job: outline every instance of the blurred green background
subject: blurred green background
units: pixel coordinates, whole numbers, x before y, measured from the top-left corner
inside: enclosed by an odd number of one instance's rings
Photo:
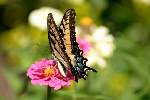
[[[92,31],[96,30],[96,28],[91,28],[94,30],[90,31],[88,30],[93,26],[99,27],[104,26],[109,30],[109,35],[114,38],[111,42],[114,48],[111,53],[111,56],[105,57],[100,56],[105,62],[105,66],[101,67],[98,63],[101,61],[93,62],[93,66],[98,70],[98,73],[91,73],[86,81],[80,80],[78,84],[73,82],[71,86],[57,91],[52,92],[50,100],[118,100],[150,100],[150,0],[56,0],[0,0],[0,100],[44,100],[46,97],[46,87],[39,86],[35,86],[28,82],[25,74],[28,67],[37,60],[46,57],[51,58],[51,52],[49,49],[47,34],[47,30],[42,30],[32,24],[29,20],[29,15],[34,11],[43,7],[48,7],[56,9],[63,13],[70,8],[75,8],[77,15],[76,24],[80,30],[81,34],[80,35],[86,39],[87,36],[92,37]],[[93,48],[100,44],[100,42],[95,43],[92,39],[91,42]],[[98,49],[96,52],[99,53]]]

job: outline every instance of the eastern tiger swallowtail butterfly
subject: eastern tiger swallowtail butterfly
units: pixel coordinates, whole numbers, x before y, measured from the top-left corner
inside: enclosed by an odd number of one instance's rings
[[[75,76],[75,80],[77,83],[79,78],[87,79],[85,78],[89,75],[87,75],[87,71],[92,70],[90,71],[97,72],[96,70],[92,68],[87,66],[86,64],[87,60],[84,56],[83,58],[83,52],[79,47],[77,42],[76,41],[75,23],[75,18],[76,14],[74,9],[68,9],[65,13],[62,19],[60,26],[58,28],[57,25],[55,23],[52,13],[49,13],[47,18],[48,36],[50,47],[51,48],[53,53],[54,59],[56,59],[61,66],[59,66],[59,69],[61,73],[65,78],[67,70],[71,70],[72,74]]]

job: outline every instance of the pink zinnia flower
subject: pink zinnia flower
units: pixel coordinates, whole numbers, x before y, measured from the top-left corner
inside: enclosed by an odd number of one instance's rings
[[[67,73],[66,77],[62,76],[58,69],[58,65],[56,61],[54,60],[47,59],[43,59],[31,65],[27,72],[27,76],[31,79],[31,83],[34,84],[43,85],[47,85],[52,88],[54,88],[54,90],[57,90],[64,86],[69,86],[70,84],[70,80],[74,80],[74,76],[72,75],[71,71],[68,70]]]
[[[77,37],[77,42],[79,43],[79,47],[82,51],[83,49],[84,54],[88,54],[87,53],[91,48],[91,44],[86,40],[79,37]]]

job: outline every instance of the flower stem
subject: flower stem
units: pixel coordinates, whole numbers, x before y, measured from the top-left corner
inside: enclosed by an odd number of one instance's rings
[[[47,90],[47,95],[46,100],[51,100],[52,96],[51,93],[51,89],[48,85]]]

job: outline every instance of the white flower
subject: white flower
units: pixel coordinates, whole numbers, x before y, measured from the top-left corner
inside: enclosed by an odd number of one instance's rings
[[[102,26],[98,27],[98,28],[94,30],[93,35],[93,40],[97,42],[99,41],[103,41],[106,36],[109,32],[108,28],[104,27],[105,26]]]
[[[108,28],[104,27],[105,26],[102,26],[98,27],[93,33],[93,37],[92,35],[93,41],[95,44],[95,48],[97,51],[95,52],[101,53],[99,54],[103,57],[109,58],[108,57],[112,56],[113,52],[115,48],[115,46],[113,42],[114,42],[114,40],[113,36],[109,34],[109,32]]]
[[[107,64],[106,60],[99,55],[98,52],[97,52],[93,49],[91,49],[89,53],[88,51],[87,59],[88,57],[87,65],[89,66],[93,66],[93,64],[97,64],[100,68],[104,68],[108,65]]]
[[[86,56],[87,56],[88,59],[87,64],[89,66],[93,66],[93,64],[95,64],[99,66],[100,68],[104,68],[107,67],[107,58],[111,57],[114,51],[115,47],[114,41],[114,37],[110,34],[109,33],[109,29],[107,27],[103,26],[97,27],[94,25],[93,25],[88,28],[91,28],[92,26],[92,30],[90,32],[93,34],[83,34],[87,32],[83,31],[85,30],[81,28],[82,29],[78,32],[80,33],[84,33],[82,34],[78,34],[83,37],[89,41],[92,45],[91,44],[92,47],[89,52],[88,52]],[[96,27],[93,27],[94,26]]]
[[[31,12],[29,16],[29,23],[34,26],[42,30],[47,30],[47,17],[49,13],[52,13],[55,21],[57,25],[58,24],[61,22],[61,21],[63,14],[62,12],[56,9],[49,7],[44,7],[37,9]]]

